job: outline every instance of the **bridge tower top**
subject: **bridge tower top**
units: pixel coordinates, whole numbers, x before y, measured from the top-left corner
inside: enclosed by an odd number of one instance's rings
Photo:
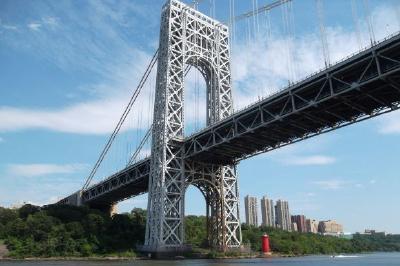
[[[212,124],[232,114],[233,110],[231,87],[230,62],[229,39],[229,31],[227,26],[216,20],[209,17],[181,2],[176,0],[170,0],[163,6],[161,20],[159,55],[158,60],[159,64],[158,73],[164,73],[159,77],[157,91],[161,91],[159,87],[172,81],[175,84],[168,86],[174,90],[167,90],[168,94],[182,99],[179,104],[183,103],[183,98],[184,78],[186,67],[191,66],[197,68],[202,74],[205,80],[207,88],[207,125]],[[183,121],[174,121],[182,125],[171,133],[181,137],[184,135],[183,126]],[[177,115],[183,119],[183,107]],[[161,105],[155,105],[156,109]],[[177,110],[176,106],[173,109]]]

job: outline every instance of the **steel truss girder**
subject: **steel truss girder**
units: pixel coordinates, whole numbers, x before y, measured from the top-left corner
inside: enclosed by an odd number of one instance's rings
[[[400,34],[389,39],[357,55],[352,57],[260,102],[253,105],[185,139],[185,158],[191,158],[197,160],[230,163],[307,138],[387,112],[398,109],[400,100],[399,80],[400,70]],[[260,141],[254,141],[256,137],[261,137]]]
[[[151,164],[150,168],[148,212],[145,240],[145,249],[151,251],[164,251],[180,249],[184,244],[184,195],[187,185],[193,182],[204,194],[209,212],[209,232],[219,232],[210,234],[214,237],[212,245],[223,249],[240,246],[241,235],[238,208],[239,202],[235,166],[215,165],[208,170],[214,169],[210,176],[214,177],[215,188],[211,188],[209,183],[200,181],[206,179],[206,171],[199,174],[204,178],[193,178],[186,169],[189,165],[184,157],[184,146],[181,141],[184,137],[184,74],[187,65],[191,65],[199,69],[205,79],[207,87],[207,124],[211,125],[231,115],[233,111],[230,70],[229,35],[227,27],[180,2],[171,0],[163,7],[161,19],[160,41],[158,62],[156,95],[154,111]]]

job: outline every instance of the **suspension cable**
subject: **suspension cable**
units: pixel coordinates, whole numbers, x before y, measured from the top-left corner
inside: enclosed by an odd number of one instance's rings
[[[272,40],[271,39],[271,23],[270,14],[270,10],[266,10],[264,11],[265,17],[265,23],[266,21],[265,25],[267,33],[266,33],[268,41]]]
[[[253,35],[254,39],[257,39],[257,23],[256,19],[257,21],[258,14],[256,14],[256,11],[258,9],[257,4],[257,0],[252,0],[252,8],[253,14],[255,14],[252,18],[253,18]]]
[[[376,43],[375,36],[373,28],[371,16],[369,8],[368,0],[364,0],[363,3],[365,14],[367,21],[369,33],[370,37],[371,45],[374,45]]]
[[[123,124],[131,109],[142,89],[147,79],[157,60],[158,49],[153,56],[148,66],[137,87],[134,92],[117,125],[112,133],[94,166],[87,179],[81,190],[86,190],[90,183],[107,153],[120,130]]]
[[[352,12],[353,21],[356,33],[356,36],[358,44],[360,51],[362,48],[361,36],[360,29],[359,20],[358,16],[356,0],[351,0],[351,4]]]
[[[234,32],[233,27],[234,29],[233,23],[233,19],[234,15],[233,11],[233,7],[234,3],[233,5],[234,0],[229,0],[229,24],[232,25],[229,37],[230,37],[230,40],[229,45],[230,43],[230,48],[232,51],[232,45],[234,37]]]
[[[289,13],[289,26],[291,42],[290,44],[292,49],[291,55],[291,59],[293,63],[292,68],[292,73],[293,81],[295,81],[297,77],[298,63],[297,59],[296,61],[294,52],[295,50],[293,46],[295,45],[295,24],[293,6],[293,2],[288,2],[287,5],[288,5]]]
[[[279,6],[285,3],[293,1],[291,0],[278,0],[276,1],[271,3],[263,6],[253,11],[253,10],[239,15],[235,16],[232,21],[235,22],[237,21],[246,19],[253,16],[257,15],[266,11],[266,10],[270,10]],[[228,21],[223,22],[226,24],[230,24],[228,25],[231,26],[231,23]]]
[[[286,46],[286,60],[288,71],[288,80],[289,84],[295,80],[294,68],[293,65],[294,63],[292,47],[293,37],[293,33],[292,20],[290,16],[291,8],[290,6],[291,2],[288,2],[280,7],[282,7],[282,17],[284,33],[286,34],[285,42]]]
[[[151,134],[153,126],[152,122],[149,126],[149,128],[134,152],[129,161],[127,164],[127,166],[131,165],[137,158],[146,142],[149,138]],[[191,68],[191,65],[187,65],[184,71],[185,75],[184,73],[185,78],[189,72]],[[151,93],[149,98],[153,98]],[[150,87],[152,87],[151,85]],[[151,105],[150,103],[149,105]]]
[[[327,40],[326,31],[324,24],[324,20],[323,5],[322,0],[316,0],[317,12],[319,24],[320,35],[322,46],[323,53],[325,65],[325,67],[328,67],[330,65],[330,61],[328,44]]]
[[[395,12],[399,28],[400,28],[400,9],[399,5],[396,5],[395,8]]]
[[[137,157],[140,153],[140,152],[145,144],[149,138],[151,134],[153,126],[152,124],[150,127],[143,138],[142,139],[138,147],[135,152],[131,157],[127,165],[128,166],[132,164],[132,163],[136,161]]]

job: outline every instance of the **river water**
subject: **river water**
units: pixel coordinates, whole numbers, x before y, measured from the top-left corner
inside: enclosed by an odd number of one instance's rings
[[[149,261],[145,260],[129,261],[21,261],[0,261],[0,266],[126,266],[130,265],[139,266],[206,266],[257,266],[261,265],[274,266],[328,266],[332,265],[347,266],[395,266],[393,265],[400,266],[400,253],[376,253],[372,254],[366,254],[350,256],[338,257],[333,258],[329,256],[312,256],[293,258],[244,259],[214,260],[189,260],[167,261]]]

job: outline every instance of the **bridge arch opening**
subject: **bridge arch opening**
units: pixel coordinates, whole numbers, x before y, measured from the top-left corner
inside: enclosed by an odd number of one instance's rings
[[[200,188],[194,185],[189,185],[185,191],[185,220],[184,224],[185,236],[184,243],[196,247],[209,247],[207,236],[207,226],[206,199],[203,193]]]
[[[203,128],[207,125],[208,109],[208,94],[209,89],[206,80],[208,79],[208,75],[205,70],[195,65],[196,61],[192,64],[188,64],[187,67],[188,71],[184,81],[184,103],[185,101],[184,110],[184,118],[185,136],[188,136],[198,131]]]
[[[219,226],[220,210],[220,199],[218,189],[213,182],[212,178],[199,175],[193,175],[188,178],[184,193],[185,202],[189,204],[185,204],[185,224],[184,228],[185,232],[185,244],[189,244],[196,247],[208,248],[211,247],[216,247],[220,244],[218,236],[221,232]],[[189,198],[189,202],[185,200]]]

